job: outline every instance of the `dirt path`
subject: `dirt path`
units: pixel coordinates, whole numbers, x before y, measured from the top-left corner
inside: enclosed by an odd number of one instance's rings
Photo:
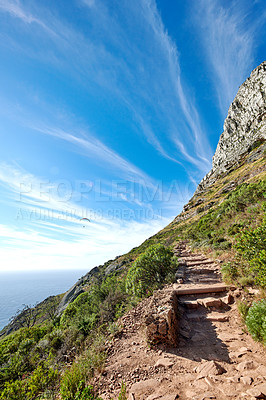
[[[105,370],[103,376],[94,379],[103,399],[117,399],[122,382],[126,383],[128,398],[132,400],[163,400],[186,399],[201,400],[206,399],[247,399],[266,398],[266,357],[262,346],[254,342],[249,335],[244,332],[237,310],[236,300],[239,295],[239,290],[229,290],[222,284],[218,264],[200,254],[192,254],[183,242],[176,247],[175,252],[179,259],[181,264],[178,275],[178,283],[161,291],[161,295],[173,289],[178,297],[179,307],[179,341],[177,346],[173,348],[166,347],[162,345],[151,349],[146,343],[143,316],[147,312],[151,299],[146,299],[133,310],[122,318],[123,329],[110,346]]]

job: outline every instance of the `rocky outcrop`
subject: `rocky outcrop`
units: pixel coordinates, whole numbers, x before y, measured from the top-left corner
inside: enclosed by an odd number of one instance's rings
[[[77,281],[64,295],[58,307],[57,312],[58,315],[61,315],[70,303],[72,303],[80,294],[84,292],[84,288],[88,287],[94,280],[99,278],[99,275],[103,274],[106,276],[111,274],[116,273],[126,267],[127,264],[133,261],[133,259],[121,260],[119,255],[115,260],[111,260],[107,261],[104,265],[101,265],[92,269],[86,274]]]
[[[144,318],[146,327],[146,337],[148,342],[152,344],[157,344],[162,343],[170,345],[176,345],[178,340],[178,303],[177,298],[174,291],[170,290],[167,292],[158,290],[160,291],[155,292],[151,299],[150,304],[148,305],[146,314]]]
[[[266,140],[266,126],[265,122],[266,112],[266,60],[251,72],[250,76],[241,86],[236,96],[229,109],[227,118],[224,123],[224,130],[218,143],[216,151],[213,158],[212,169],[203,179],[198,186],[196,193],[200,193],[207,187],[211,185],[220,176],[230,171],[233,167],[238,165],[241,161],[242,157]]]
[[[95,267],[85,275],[78,280],[76,284],[73,285],[64,295],[57,309],[57,315],[61,315],[68,305],[76,299],[80,294],[84,292],[83,288],[86,283],[90,281],[92,277],[96,275],[99,271],[99,267]]]

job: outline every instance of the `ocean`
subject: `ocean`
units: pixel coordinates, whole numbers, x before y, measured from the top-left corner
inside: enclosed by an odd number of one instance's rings
[[[31,271],[19,272],[15,271],[11,272],[0,272],[0,330],[9,323],[9,319],[16,314],[17,310],[22,308],[24,304],[29,305],[34,305],[42,301],[52,295],[63,293],[73,286],[80,277],[86,274],[88,270],[51,270],[47,271]]]

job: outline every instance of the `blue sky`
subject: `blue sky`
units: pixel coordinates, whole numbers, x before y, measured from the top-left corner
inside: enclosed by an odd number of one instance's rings
[[[255,67],[264,60],[265,46],[264,40],[265,4],[263,0],[252,1],[196,0],[192,1],[154,0],[48,0],[41,2],[30,0],[0,0],[0,217],[0,257],[2,270],[50,269],[88,269],[129,250],[168,224],[179,212],[192,195],[198,183],[211,167],[211,159],[215,150],[229,106],[241,84]]]

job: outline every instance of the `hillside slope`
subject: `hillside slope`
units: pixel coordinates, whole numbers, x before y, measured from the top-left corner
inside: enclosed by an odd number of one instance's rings
[[[229,371],[227,377],[241,381],[245,374],[237,376],[231,367],[231,363],[239,364],[239,357],[247,362],[252,353],[256,374],[244,380],[237,390],[239,398],[256,398],[247,392],[247,386],[263,384],[257,365],[263,356],[263,348],[258,344],[254,344],[249,335],[242,336],[241,323],[237,310],[237,302],[245,319],[253,302],[265,298],[266,274],[266,256],[265,252],[266,230],[265,211],[266,175],[265,149],[266,83],[266,61],[254,70],[240,89],[229,110],[222,135],[213,159],[213,168],[202,181],[192,198],[177,217],[166,227],[129,252],[92,269],[61,297],[52,298],[44,303],[46,308],[38,307],[16,317],[12,324],[5,328],[0,343],[0,399],[18,400],[42,398],[59,398],[63,400],[96,399],[87,385],[92,382],[101,393],[105,387],[106,398],[112,394],[117,395],[117,391],[123,380],[129,385],[152,377],[151,385],[162,383],[163,390],[168,386],[167,380],[172,373],[168,364],[158,375],[154,368],[155,357],[150,357],[149,371],[142,362],[150,351],[157,357],[164,350],[163,357],[174,359],[177,367],[173,369],[175,375],[183,370],[189,383],[193,386],[196,375],[192,369],[204,360],[213,362],[220,351],[230,356],[228,360],[220,360],[221,366]],[[183,323],[182,310],[189,306],[183,318],[194,308],[207,318],[209,313],[208,304],[213,307],[219,303],[226,319],[206,323],[211,329],[210,354],[204,354],[204,346],[200,347],[196,360],[192,359],[191,350],[197,350],[193,337],[198,334],[196,325],[191,327]],[[138,265],[145,261],[148,273],[152,258],[147,260],[147,254],[158,256],[158,250],[166,259],[174,252],[180,259],[180,264],[176,272],[176,262],[170,263],[171,274],[163,274],[166,264],[160,264],[159,279],[154,283],[152,273],[150,281],[146,280],[148,290],[140,294],[130,289],[135,285],[128,285],[133,275],[127,273],[136,267],[134,261],[138,258]],[[199,282],[206,284],[211,303],[199,297],[177,301],[176,288],[172,297],[174,279],[183,288],[196,284],[199,276]],[[209,383],[207,374],[196,383],[202,386],[200,393],[192,388],[200,399],[233,397],[227,392],[221,393],[213,388],[207,397],[202,394],[211,385],[216,385],[217,381]],[[233,305],[226,304],[223,296],[213,295],[212,283],[221,283],[222,276],[230,287],[221,286],[233,297]],[[180,377],[176,387],[175,396],[186,399],[195,395],[187,393]],[[156,334],[155,350],[149,350],[149,329]],[[149,400],[174,398],[158,392],[150,395]],[[141,389],[134,400],[144,399],[147,393]],[[117,364],[120,350],[125,356],[125,360]],[[236,352],[243,341],[242,355],[230,354]],[[136,371],[138,362],[144,365],[142,372]],[[232,294],[229,289],[232,285],[240,288]],[[177,249],[187,246],[184,253],[177,254]],[[172,317],[170,325],[165,319],[169,312]],[[228,329],[230,338],[221,339]],[[262,336],[253,332],[253,336],[262,341]],[[216,328],[221,337],[217,338],[214,333]],[[144,310],[152,320],[144,318]],[[107,385],[113,385],[114,392],[109,390]],[[171,354],[170,342],[175,349]],[[163,341],[161,351],[157,346]],[[218,342],[218,354],[214,349]],[[220,388],[225,389],[222,381]],[[35,311],[39,313],[36,319]]]
[[[230,108],[224,124],[224,131],[221,136],[213,160],[213,168],[201,181],[193,197],[183,208],[183,212],[176,217],[173,222],[155,235],[148,239],[139,247],[132,249],[129,253],[108,262],[102,266],[97,267],[92,270],[75,285],[71,290],[73,300],[82,288],[95,274],[102,273],[106,275],[116,272],[120,272],[128,267],[136,257],[150,245],[159,242],[169,246],[173,245],[179,238],[186,238],[195,239],[186,232],[189,224],[194,224],[211,209],[215,209],[225,200],[229,193],[243,183],[250,183],[265,179],[266,173],[265,169],[266,129],[265,119],[266,115],[266,62],[264,62],[252,72],[250,76],[241,86]],[[59,306],[60,311],[65,308],[69,298],[69,291]]]

